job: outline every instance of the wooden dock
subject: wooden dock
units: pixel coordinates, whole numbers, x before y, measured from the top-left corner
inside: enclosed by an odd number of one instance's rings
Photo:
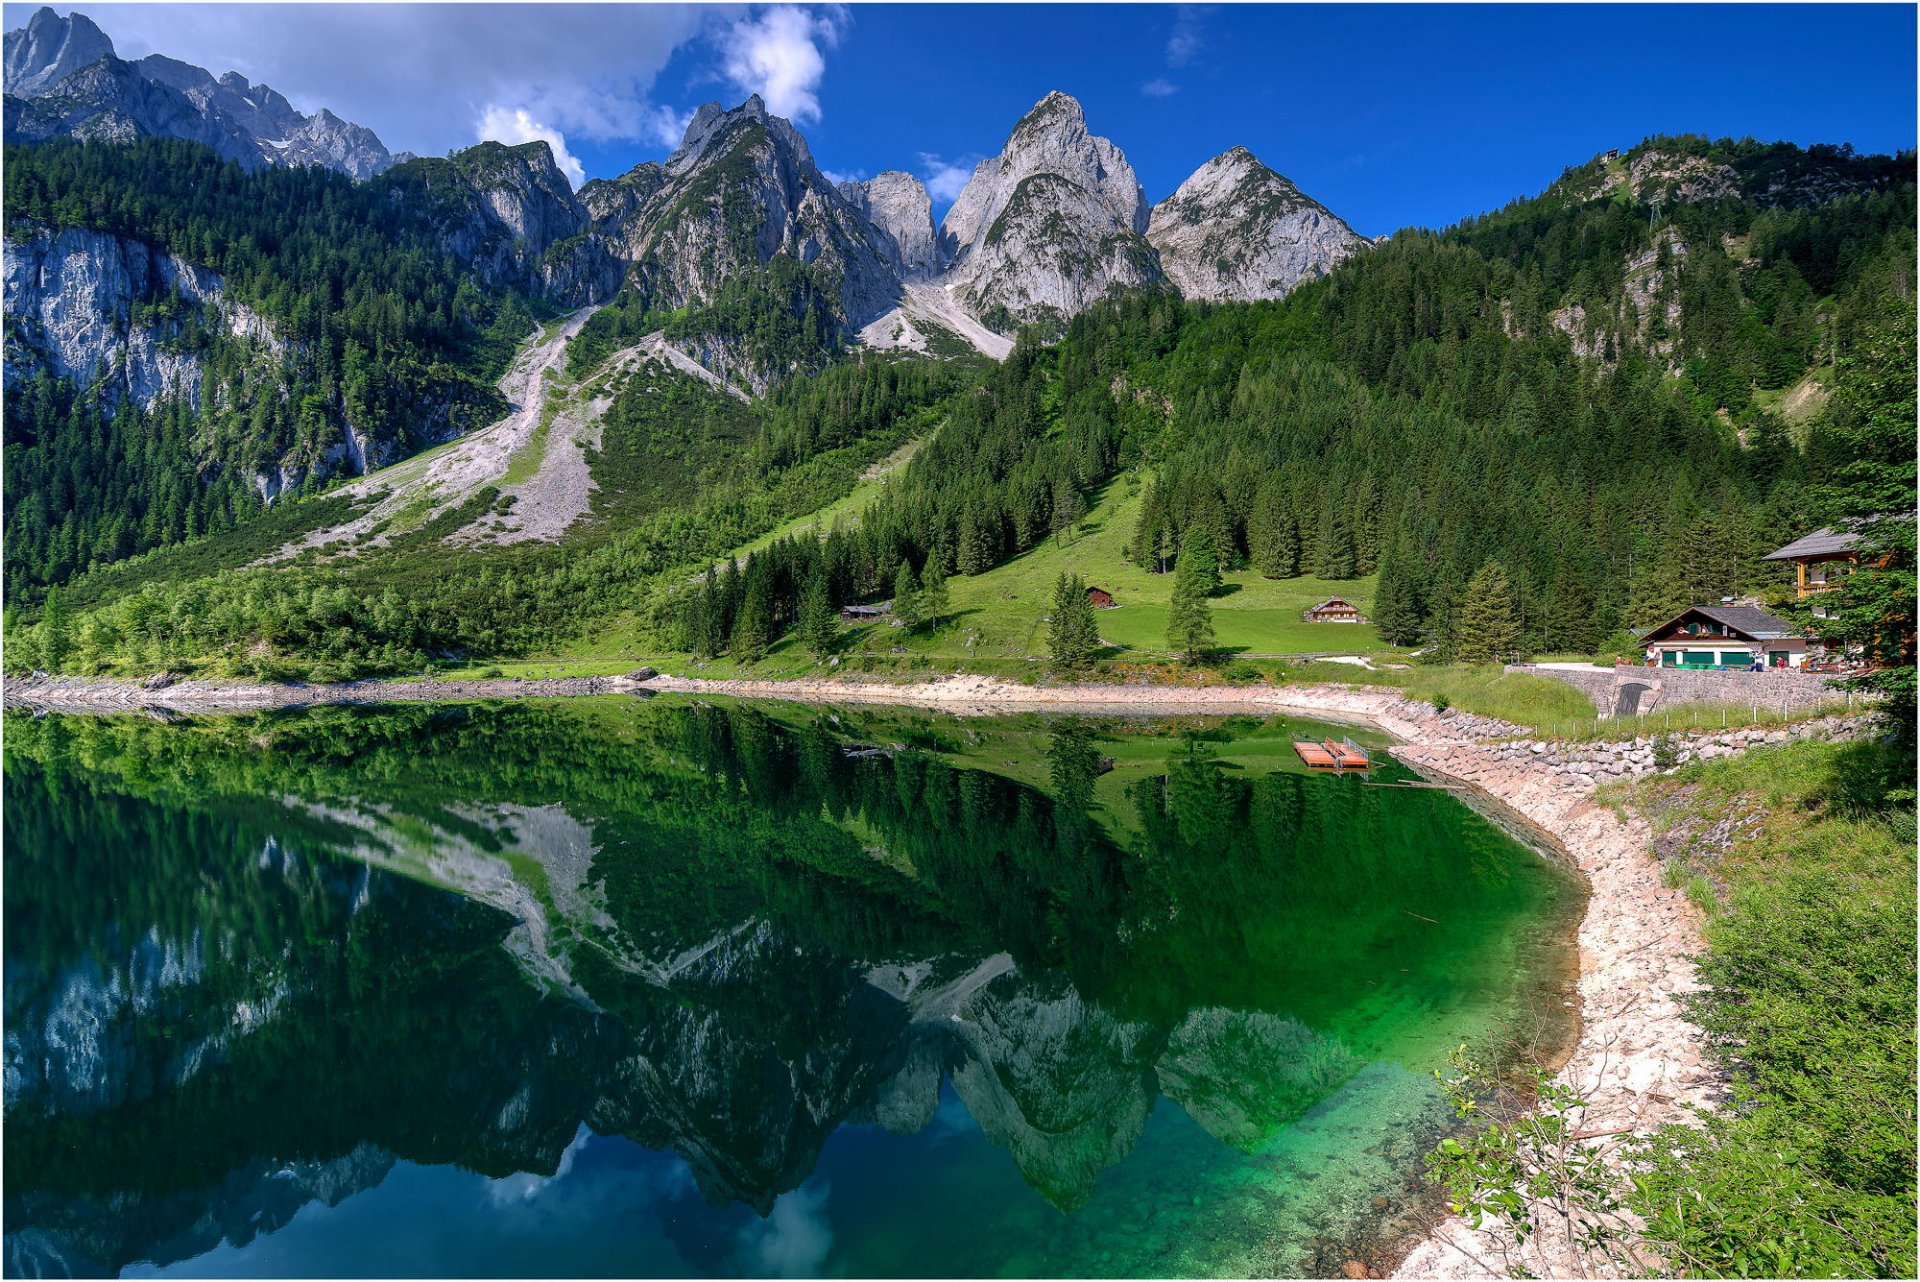
[[[1370,759],[1366,751],[1348,739],[1339,740],[1327,739],[1319,742],[1294,741],[1295,751],[1310,769],[1345,770],[1365,770],[1370,768]]]

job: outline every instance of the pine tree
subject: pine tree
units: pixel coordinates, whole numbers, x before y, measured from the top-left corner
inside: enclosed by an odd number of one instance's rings
[[[1188,530],[1180,548],[1176,563],[1176,591],[1179,577],[1183,573],[1196,577],[1202,598],[1212,596],[1221,586],[1218,545],[1213,531],[1209,524],[1201,522]]]
[[[1421,603],[1416,566],[1397,537],[1390,545],[1380,568],[1371,617],[1373,624],[1390,644],[1404,646],[1415,644],[1419,640],[1421,624]]]
[[[837,615],[830,596],[825,571],[817,571],[809,578],[801,602],[798,623],[799,640],[816,659],[826,659],[835,649],[838,637]]]
[[[921,604],[931,626],[935,631],[939,628],[942,617],[948,609],[949,597],[945,573],[941,567],[941,556],[937,549],[928,555],[922,577]]]
[[[70,641],[67,613],[58,587],[50,587],[47,593],[42,611],[40,648],[42,661],[49,672],[59,673],[69,654]]]
[[[1299,573],[1298,529],[1282,488],[1276,484],[1270,483],[1260,491],[1248,529],[1249,551],[1256,570],[1264,577],[1272,579],[1292,578]]]
[[[1510,582],[1504,569],[1496,562],[1489,561],[1467,582],[1462,600],[1454,614],[1452,654],[1458,662],[1471,664],[1505,661],[1515,650],[1519,637]]]
[[[748,582],[735,619],[730,646],[730,655],[738,662],[752,664],[763,658],[771,641],[771,605],[766,574],[753,574],[748,577]]]
[[[1063,572],[1056,583],[1049,623],[1049,650],[1054,665],[1068,671],[1082,670],[1090,666],[1099,649],[1095,612],[1088,598],[1087,586],[1081,577]]]
[[[903,559],[898,566],[894,579],[893,618],[903,627],[910,631],[918,628],[923,619],[919,585],[910,563]]]
[[[1355,574],[1355,554],[1350,522],[1347,513],[1335,510],[1324,514],[1320,524],[1320,536],[1315,559],[1315,574],[1322,579],[1335,580],[1352,579]]]
[[[1176,561],[1175,578],[1169,610],[1167,641],[1170,649],[1180,652],[1189,664],[1197,662],[1212,648],[1215,640],[1208,597],[1218,583],[1217,569],[1205,536],[1189,539]]]

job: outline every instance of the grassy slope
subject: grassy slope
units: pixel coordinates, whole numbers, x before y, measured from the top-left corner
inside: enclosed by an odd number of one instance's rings
[[[1703,1276],[1726,1276],[1731,1260],[1757,1276],[1914,1276],[1915,836],[1912,751],[1874,742],[1843,744],[1808,741],[1767,748],[1604,790],[1603,799],[1630,803],[1649,816],[1669,884],[1684,887],[1709,914],[1697,1017],[1726,1054],[1747,1102],[1702,1152],[1690,1131],[1676,1140],[1677,1157],[1655,1172],[1653,1204],[1669,1211],[1655,1227],[1704,1259]],[[1763,1220],[1767,1237],[1749,1248]]]

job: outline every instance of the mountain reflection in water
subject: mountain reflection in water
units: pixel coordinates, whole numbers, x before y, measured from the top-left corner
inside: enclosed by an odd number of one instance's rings
[[[1558,977],[1579,894],[1573,881],[1441,792],[1374,787],[1285,769],[1297,723],[962,721],[919,714],[601,701],[309,713],[182,721],[9,717],[6,729],[6,1271],[112,1273],[141,1262],[267,1272],[1170,1273],[1304,1268],[1369,1228],[1445,1121],[1427,1076],[1452,1044],[1559,1007]],[[566,1203],[569,1227],[507,1232],[501,1205]],[[393,1254],[397,1223],[417,1253]],[[462,1252],[504,1234],[490,1257]]]

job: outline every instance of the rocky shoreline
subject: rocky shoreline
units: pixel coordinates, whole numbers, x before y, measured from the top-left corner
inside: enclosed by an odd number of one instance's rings
[[[244,710],[334,704],[662,693],[910,706],[968,715],[1046,709],[1143,713],[1262,711],[1373,725],[1396,738],[1395,757],[1433,779],[1456,783],[1526,829],[1585,878],[1591,892],[1578,935],[1581,1034],[1556,1078],[1588,1100],[1578,1124],[1615,1142],[1686,1117],[1688,1106],[1715,1106],[1725,1086],[1676,998],[1700,988],[1692,958],[1701,948],[1700,915],[1681,891],[1664,886],[1646,822],[1595,801],[1598,785],[1660,768],[1650,743],[1554,744],[1529,738],[1521,726],[1408,700],[1394,690],[1328,686],[1205,687],[1084,685],[1027,686],[983,677],[958,676],[906,685],[838,679],[789,681],[717,680],[663,676],[644,671],[622,677],[520,680],[362,682],[310,687],[179,681],[152,688],[130,681],[40,679],[6,683],[5,705],[58,711],[103,712]],[[1453,1218],[1439,1224],[1403,1258],[1393,1276],[1449,1279],[1508,1276],[1514,1244]],[[1710,757],[1797,737],[1851,737],[1858,725],[1837,717],[1775,729],[1674,737],[1672,762]]]

